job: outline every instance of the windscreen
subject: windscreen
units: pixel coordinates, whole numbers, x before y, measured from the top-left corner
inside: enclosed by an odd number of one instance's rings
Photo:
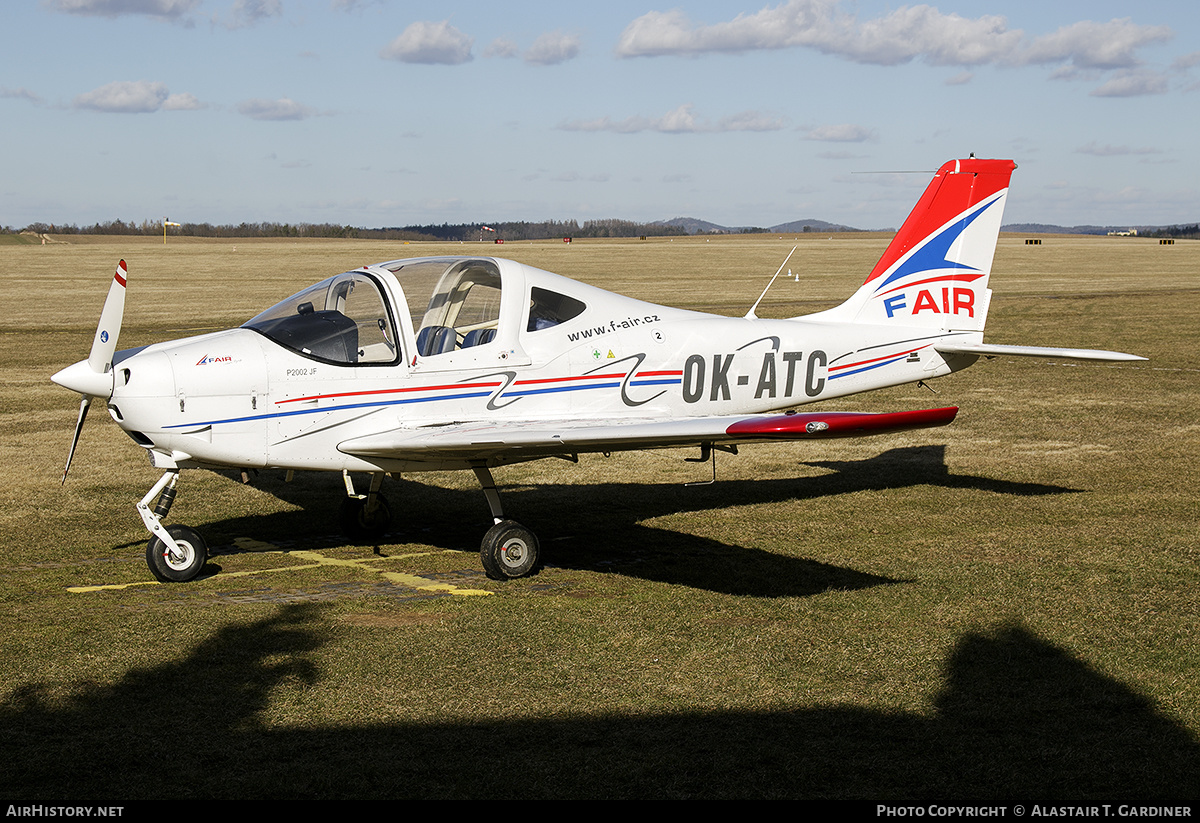
[[[242,325],[263,334],[282,346],[311,358],[339,365],[398,364],[401,355],[391,313],[379,285],[372,276],[361,272],[348,272],[325,280],[295,294]]]

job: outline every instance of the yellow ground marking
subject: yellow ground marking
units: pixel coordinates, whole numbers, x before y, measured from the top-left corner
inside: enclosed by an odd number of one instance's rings
[[[306,550],[285,551],[279,549],[272,544],[246,538],[236,538],[233,544],[240,549],[275,554],[284,554],[309,561],[308,563],[283,567],[232,572],[222,572],[206,579],[244,577],[270,573],[291,572],[328,566],[350,567],[363,571],[376,574],[393,584],[428,592],[441,592],[462,596],[486,596],[494,593],[486,590],[462,588],[410,574],[399,572],[391,572],[374,565],[377,560],[400,560],[450,552],[415,552],[392,556],[352,559],[330,558],[316,551]],[[139,581],[134,583],[68,587],[68,591],[74,593],[85,593],[108,590],[119,590],[140,586],[162,585],[159,581]]]
[[[104,590],[116,590],[130,588],[137,586],[156,586],[162,584],[158,581],[140,581],[135,583],[86,586],[75,586],[66,588],[68,592],[77,593],[86,593]]]

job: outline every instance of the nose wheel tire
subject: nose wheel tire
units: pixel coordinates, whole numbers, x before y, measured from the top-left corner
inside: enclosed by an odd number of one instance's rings
[[[481,546],[481,557],[483,566],[488,577],[495,580],[503,580],[525,577],[535,574],[540,565],[540,552],[537,539],[530,530],[512,520],[503,520],[496,524],[485,534]]]
[[[195,530],[183,525],[171,525],[166,529],[176,543],[179,549],[178,553],[171,551],[164,542],[157,537],[152,538],[147,545],[146,554],[147,563],[151,572],[161,582],[185,582],[195,579],[202,571],[208,556],[207,544]]]

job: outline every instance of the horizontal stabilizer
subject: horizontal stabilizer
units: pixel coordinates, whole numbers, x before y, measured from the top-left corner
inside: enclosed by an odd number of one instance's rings
[[[940,343],[935,345],[936,350],[944,354],[972,354],[986,356],[1008,355],[1013,356],[1056,358],[1064,358],[1113,362],[1134,361],[1142,361],[1148,358],[1126,353],[1102,350],[1005,345]]]

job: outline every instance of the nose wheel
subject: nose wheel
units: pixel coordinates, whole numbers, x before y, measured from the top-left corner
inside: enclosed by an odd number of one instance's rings
[[[195,530],[183,525],[172,525],[165,528],[175,543],[174,547],[169,546],[156,536],[149,541],[146,552],[147,563],[153,575],[161,582],[185,582],[195,579],[202,571],[207,559],[207,546],[204,540]]]

